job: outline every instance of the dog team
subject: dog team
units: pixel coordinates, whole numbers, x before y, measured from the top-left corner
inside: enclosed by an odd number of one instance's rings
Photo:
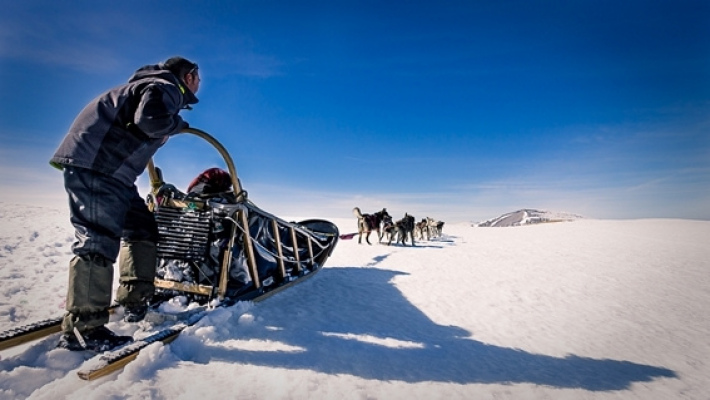
[[[440,237],[442,234],[444,222],[435,220],[429,217],[423,219],[416,224],[414,217],[406,213],[403,218],[395,222],[385,208],[375,213],[369,214],[363,214],[359,207],[355,207],[352,212],[358,218],[358,242],[360,245],[364,233],[367,244],[371,244],[369,237],[371,232],[376,231],[378,235],[378,242],[382,242],[383,237],[387,234],[387,244],[391,245],[392,241],[396,238],[395,243],[400,243],[404,246],[408,239],[413,247],[415,244],[415,235],[422,240],[429,240],[434,237]]]

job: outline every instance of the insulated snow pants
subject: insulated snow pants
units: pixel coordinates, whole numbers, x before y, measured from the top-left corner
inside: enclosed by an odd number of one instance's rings
[[[120,286],[115,299],[121,304],[134,305],[144,301],[152,295],[156,261],[155,246],[158,236],[155,219],[140,196],[135,186],[129,187],[109,176],[87,169],[66,166],[64,170],[64,184],[69,197],[71,222],[75,229],[75,241],[72,248],[75,256],[70,263],[69,280],[66,308],[67,312],[62,325],[63,332],[69,333],[75,328],[82,332],[108,323],[108,309],[111,299],[113,279],[113,264],[120,253]]]

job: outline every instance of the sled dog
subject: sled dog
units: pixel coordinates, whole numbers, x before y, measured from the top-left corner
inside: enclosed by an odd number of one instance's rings
[[[362,234],[366,234],[365,238],[368,244],[370,244],[369,237],[372,230],[376,231],[381,238],[381,233],[380,226],[385,216],[389,217],[385,207],[380,211],[373,214],[362,214],[358,206],[353,209],[353,214],[358,218],[358,243],[361,244]]]
[[[382,227],[382,232],[380,233],[379,240],[381,243],[384,236],[387,234],[388,244],[392,242],[393,238],[397,235],[397,228],[394,223],[392,217],[388,215],[383,218]]]
[[[433,218],[427,217],[426,219],[428,224],[429,232],[430,237],[440,237],[442,234],[444,222],[434,220]]]
[[[430,236],[428,226],[428,222],[426,218],[421,221],[417,223],[416,222],[415,230],[416,236],[417,236],[422,240],[424,240],[426,234],[426,240],[429,240]]]
[[[405,216],[400,220],[395,223],[395,230],[398,236],[397,242],[401,243],[404,247],[408,238],[411,240],[411,245],[414,246],[415,244],[414,236],[415,224],[415,218],[405,212]],[[393,234],[392,236],[391,234],[389,244],[391,244]]]

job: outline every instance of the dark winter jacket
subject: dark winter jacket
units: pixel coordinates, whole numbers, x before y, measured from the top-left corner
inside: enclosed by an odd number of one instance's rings
[[[178,133],[189,125],[179,116],[180,110],[198,102],[194,94],[182,84],[174,74],[158,65],[150,65],[138,69],[127,83],[112,89],[90,102],[77,116],[64,139],[50,161],[52,165],[61,168],[66,165],[90,169],[113,177],[131,187],[145,168],[149,160],[165,142],[169,136]]]

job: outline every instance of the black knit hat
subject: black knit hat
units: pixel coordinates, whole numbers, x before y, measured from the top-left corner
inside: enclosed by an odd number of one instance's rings
[[[163,63],[163,67],[169,70],[181,80],[183,80],[184,76],[189,73],[193,71],[198,69],[198,65],[184,58],[179,56],[175,56],[170,58]]]

